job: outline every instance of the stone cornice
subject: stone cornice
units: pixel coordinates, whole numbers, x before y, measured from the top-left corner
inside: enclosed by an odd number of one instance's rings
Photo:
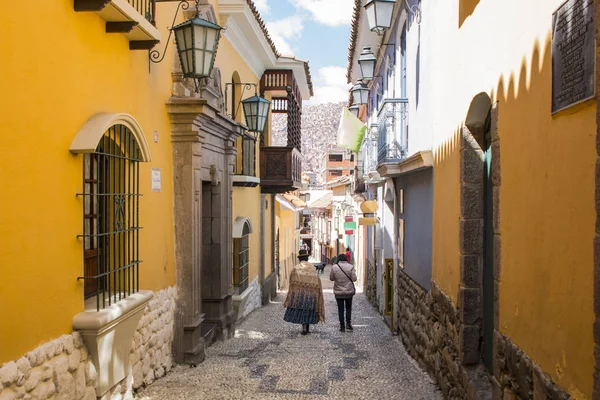
[[[189,141],[204,142],[203,138],[208,133],[225,140],[233,140],[242,135],[245,129],[244,125],[238,123],[227,116],[222,114],[218,109],[209,104],[207,100],[191,97],[180,97],[172,96],[166,101],[167,111],[171,120],[171,134],[173,142],[184,141]]]

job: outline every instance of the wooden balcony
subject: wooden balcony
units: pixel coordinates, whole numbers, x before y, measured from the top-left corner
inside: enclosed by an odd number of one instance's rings
[[[131,50],[148,50],[154,47],[160,40],[160,33],[155,26],[156,0],[74,0],[74,10],[77,12],[94,12],[106,21],[105,33],[119,33],[125,36],[129,41],[129,46]]]
[[[261,193],[283,193],[289,191],[295,190],[301,187],[302,157],[300,152],[294,147],[269,147],[260,147],[260,175]]]

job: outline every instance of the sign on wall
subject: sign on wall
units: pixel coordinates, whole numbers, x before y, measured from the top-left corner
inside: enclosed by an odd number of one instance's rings
[[[152,168],[151,173],[152,186],[151,188],[152,192],[161,192],[162,188],[161,169],[159,168]]]
[[[595,93],[594,74],[595,60],[594,45],[593,0],[567,0],[553,13],[552,32],[552,112],[554,113],[594,97]]]

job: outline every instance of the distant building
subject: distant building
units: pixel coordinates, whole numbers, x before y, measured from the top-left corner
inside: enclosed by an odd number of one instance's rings
[[[351,175],[354,173],[355,159],[355,155],[346,150],[337,148],[326,151],[321,160],[321,165],[320,174],[324,183],[341,176],[347,175]]]

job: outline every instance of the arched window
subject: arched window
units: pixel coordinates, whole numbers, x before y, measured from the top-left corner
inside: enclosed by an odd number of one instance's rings
[[[117,302],[139,290],[139,266],[140,262],[139,245],[140,218],[139,205],[140,192],[139,187],[139,163],[143,161],[142,152],[133,133],[126,125],[118,124],[110,127],[101,138],[94,152],[83,155],[83,211],[84,231],[83,235],[84,251],[84,298],[96,297],[97,310]]]
[[[249,218],[243,217],[237,217],[234,223],[233,232],[233,284],[236,294],[241,294],[248,288],[249,273],[248,269],[249,261],[249,236],[252,232],[252,226]]]

